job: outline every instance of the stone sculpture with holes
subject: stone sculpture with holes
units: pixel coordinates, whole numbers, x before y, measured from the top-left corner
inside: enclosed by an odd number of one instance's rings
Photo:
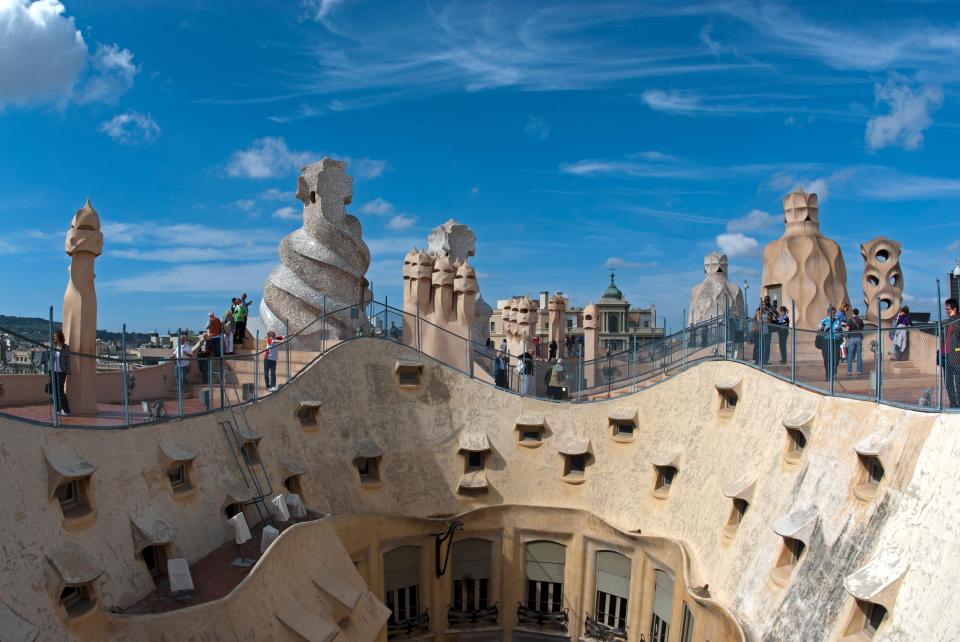
[[[899,242],[882,237],[877,237],[861,245],[860,249],[864,262],[862,280],[865,308],[864,321],[877,325],[878,315],[878,300],[880,307],[879,319],[887,323],[895,318],[903,302],[904,279],[900,266],[901,246]]]

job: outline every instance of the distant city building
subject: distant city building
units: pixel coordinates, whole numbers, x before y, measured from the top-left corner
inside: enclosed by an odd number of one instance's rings
[[[658,327],[656,309],[655,305],[645,308],[633,308],[616,285],[611,272],[610,283],[595,304],[598,310],[599,320],[599,345],[601,350],[605,352],[607,348],[614,352],[628,349],[657,337],[664,336],[664,327]],[[583,335],[583,307],[571,307],[568,297],[563,296],[562,292],[556,292],[564,300],[566,307],[565,315],[566,335],[578,337]],[[541,291],[539,295],[539,308],[536,333],[545,347],[549,342],[548,305],[549,291]],[[497,300],[497,306],[490,319],[490,338],[497,346],[505,336],[502,320],[502,310],[508,300]]]
[[[960,300],[960,260],[958,260],[954,269],[946,275],[949,286],[950,297],[955,299]]]

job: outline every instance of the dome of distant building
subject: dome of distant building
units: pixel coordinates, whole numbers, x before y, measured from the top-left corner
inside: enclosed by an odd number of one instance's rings
[[[623,301],[623,294],[619,288],[616,285],[614,281],[614,275],[611,271],[609,286],[604,291],[601,297],[600,302],[614,301],[619,302]]]

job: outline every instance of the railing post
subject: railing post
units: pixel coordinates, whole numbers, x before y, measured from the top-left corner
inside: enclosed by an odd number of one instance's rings
[[[724,360],[728,360],[729,342],[729,327],[728,323],[729,319],[729,299],[725,293],[724,300],[724,312],[723,343],[723,350]]]
[[[321,328],[321,354],[325,354],[326,332],[326,297],[324,294],[322,297],[322,305]]]
[[[51,402],[53,413],[52,424],[54,428],[59,427],[59,421],[60,403],[56,377],[53,366],[54,352],[53,305],[49,307],[49,345],[48,366],[51,382]]]
[[[127,373],[126,350],[126,324],[123,324],[121,338],[121,364],[122,386],[122,396],[124,423],[124,427],[129,427],[130,423],[129,397],[128,395],[129,391]]]
[[[834,396],[835,390],[835,357],[834,352],[835,348],[834,339],[834,325],[833,318],[828,318],[829,334],[828,354],[829,358],[829,392],[830,396]]]
[[[682,373],[685,369],[686,337],[687,320],[685,308],[682,313],[683,315],[683,319],[681,337],[681,366],[680,370]]]
[[[937,363],[937,406],[938,412],[942,412],[943,408],[943,401],[942,397],[943,385],[943,378],[946,359],[942,349],[943,347],[942,337],[943,333],[942,326],[942,315],[941,292],[940,281],[938,277],[937,281],[937,308],[938,312],[937,331],[937,352],[938,356]]]
[[[254,363],[254,373],[255,377],[254,386],[254,400],[259,400],[259,329],[257,329],[255,333],[255,348],[253,353]]]
[[[791,300],[791,312],[790,321],[788,324],[788,328],[791,333],[792,341],[791,380],[795,385],[797,381],[797,339],[796,322],[795,301]]]
[[[875,370],[876,402],[880,404],[882,397],[883,342],[882,331],[882,319],[881,314],[882,312],[880,300],[878,296],[877,301],[878,316],[877,314],[877,351],[875,356],[876,364]]]
[[[421,336],[420,319],[419,300],[417,300],[416,311],[416,326],[415,330],[416,342],[416,348],[418,352],[421,352]],[[508,357],[507,362],[509,368],[509,359]]]
[[[764,367],[765,355],[763,350],[765,341],[764,338],[764,317],[762,310],[758,310],[757,327],[757,337],[756,339],[759,343],[757,351],[758,357],[758,365],[760,370],[764,372]]]
[[[221,327],[220,339],[218,348],[219,356],[219,370],[220,392],[220,409],[224,408],[226,400],[225,387],[224,352],[223,354],[224,346],[224,335]]]
[[[285,319],[284,335],[285,341],[284,340],[286,367],[286,383],[290,383],[291,379],[290,352],[289,323],[288,319]]]
[[[182,361],[182,345],[181,341],[182,333],[182,328],[178,328],[177,333],[177,348],[175,361],[177,382],[178,408],[178,415],[181,419],[184,415],[184,402],[183,397],[184,389],[183,370],[181,367]]]

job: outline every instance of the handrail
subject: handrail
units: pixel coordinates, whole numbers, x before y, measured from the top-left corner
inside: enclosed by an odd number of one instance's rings
[[[567,358],[562,399],[554,397],[548,400],[580,403],[596,401],[663,381],[707,360],[733,360],[817,393],[849,398],[870,399],[880,403],[923,411],[948,411],[951,400],[932,391],[943,382],[942,366],[935,375],[926,361],[939,358],[940,340],[944,328],[960,322],[956,318],[904,328],[878,328],[875,341],[876,371],[869,394],[852,389],[846,381],[815,381],[808,372],[798,372],[798,363],[809,371],[819,358],[812,343],[816,332],[771,324],[742,316],[724,314],[688,326],[673,334],[656,337],[623,350],[587,360],[576,354]],[[298,339],[313,336],[311,329],[327,329],[326,318],[354,309],[368,313],[360,315],[360,333],[337,341],[338,346],[360,337],[399,342],[429,332],[445,337],[456,354],[467,354],[467,360],[444,364],[491,386],[501,382],[493,381],[493,360],[500,351],[421,317],[384,303],[372,301],[326,311],[274,346],[296,350]],[[238,427],[246,404],[259,403],[260,395],[242,399],[237,387],[219,378],[221,401],[198,414],[229,410]],[[883,351],[895,343],[886,335],[903,331],[922,367],[896,364]],[[98,363],[116,363],[125,383],[133,378],[123,370],[154,364],[177,364],[178,358],[173,356],[153,359],[97,356]],[[310,345],[301,348],[312,356],[292,369],[279,387],[289,385],[330,350],[325,339],[319,337]],[[778,367],[769,361],[776,349],[771,338],[785,332],[792,335],[789,361]],[[247,354],[222,356],[222,367],[229,373],[231,364],[254,360],[254,376],[259,377],[259,358],[268,350],[257,345]],[[508,376],[504,391],[510,394],[521,394],[520,377],[513,366],[522,355],[506,354]],[[534,395],[547,399],[540,387],[548,362],[536,361]],[[149,417],[125,418],[124,426],[173,419]],[[834,341],[830,341],[823,362],[828,365],[836,359]],[[44,421],[22,419],[14,413],[0,411],[0,415],[40,425],[51,425]],[[182,404],[186,381],[180,381],[177,373],[177,401]],[[213,393],[212,372],[219,364],[210,359],[208,375]],[[864,345],[869,343],[872,330],[860,331]],[[960,363],[948,366],[960,373]],[[810,336],[798,346],[797,337]],[[755,359],[745,352],[752,346]],[[836,373],[840,368],[830,366],[827,371]],[[98,427],[68,425],[64,428]],[[63,423],[53,416],[52,425]],[[197,414],[184,411],[175,416]],[[929,347],[934,340],[938,343],[935,349]],[[838,333],[837,338],[854,335]],[[73,354],[81,359],[92,356]],[[927,337],[918,343],[914,338]],[[782,352],[787,343],[779,344]],[[443,357],[426,353],[431,358]]]

